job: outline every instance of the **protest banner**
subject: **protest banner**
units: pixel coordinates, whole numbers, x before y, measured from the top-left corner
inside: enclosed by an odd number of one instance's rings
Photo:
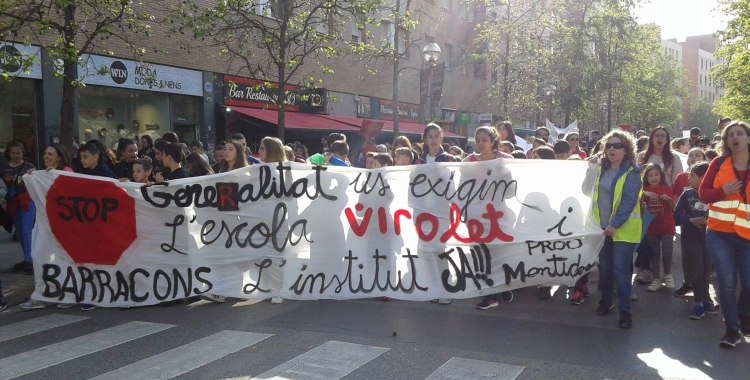
[[[577,161],[517,160],[494,160],[482,162],[390,167],[376,170],[296,164],[255,165],[225,173],[173,181],[166,185],[148,186],[58,171],[35,171],[23,178],[38,209],[33,244],[36,287],[32,298],[52,302],[81,302],[114,307],[146,305],[208,293],[247,299],[261,299],[277,296],[289,299],[347,299],[384,296],[406,300],[474,297],[532,285],[570,285],[593,268],[604,237],[601,229],[589,218],[590,200],[580,189],[588,163]]]

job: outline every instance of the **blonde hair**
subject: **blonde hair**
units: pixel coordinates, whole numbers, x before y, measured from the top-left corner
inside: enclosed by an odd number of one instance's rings
[[[265,148],[266,158],[264,163],[281,162],[287,161],[285,152],[283,144],[281,140],[275,137],[267,136],[262,139],[261,143]]]
[[[635,145],[633,137],[628,133],[617,129],[611,131],[604,136],[600,141],[602,148],[602,152],[606,152],[605,146],[608,140],[614,137],[619,138],[624,145],[625,156],[623,160],[625,161],[629,161],[631,165],[636,165],[636,160]],[[609,165],[609,161],[604,154],[602,160],[602,161]]]

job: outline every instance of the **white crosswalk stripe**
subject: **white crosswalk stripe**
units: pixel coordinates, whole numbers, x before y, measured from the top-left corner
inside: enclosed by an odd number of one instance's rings
[[[90,318],[72,315],[56,314],[48,315],[19,322],[7,325],[0,326],[0,342],[18,338],[44,331],[50,329],[70,324]]]
[[[424,380],[453,379],[487,379],[510,380],[516,379],[523,371],[524,367],[499,363],[453,357]]]
[[[389,350],[388,348],[371,346],[335,341],[329,341],[292,359],[252,379],[340,379]],[[251,379],[250,377],[238,377],[231,380],[238,380]]]
[[[112,363],[121,367],[94,377],[95,380],[114,379],[168,379],[183,375],[264,341],[275,335],[262,333],[223,330],[133,363]],[[149,336],[176,326],[168,324],[133,321],[0,359],[0,380],[26,375],[138,339],[159,339]],[[257,376],[250,375],[231,378],[227,380],[310,379],[340,379],[363,367],[370,370],[390,365],[383,359],[377,359],[390,348],[335,341],[328,341]],[[448,379],[489,379],[514,380],[520,375],[524,367],[506,364],[453,357],[428,376],[425,380]],[[0,327],[0,342],[26,336],[89,319],[85,317],[61,314],[53,314],[15,323]]]
[[[135,379],[167,379],[176,377],[262,341],[272,336],[271,334],[264,334],[248,332],[230,331],[225,330],[162,353],[93,378],[92,380],[99,380],[110,379],[114,380]]]
[[[155,323],[134,321],[92,333],[22,353],[6,358],[0,359],[0,379],[8,379],[24,375],[99,351],[174,327],[174,325]]]

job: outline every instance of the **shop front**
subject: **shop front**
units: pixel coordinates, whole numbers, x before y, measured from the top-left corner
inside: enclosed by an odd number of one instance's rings
[[[11,140],[21,141],[24,145],[26,153],[25,159],[38,166],[39,160],[38,154],[39,136],[39,114],[38,109],[40,89],[40,83],[42,78],[41,59],[41,49],[34,46],[2,42],[0,40],[0,153],[4,153],[6,145]]]
[[[203,72],[96,55],[83,56],[79,72],[85,86],[78,90],[78,136],[81,141],[96,139],[106,143],[109,147],[114,147],[120,138],[138,139],[145,134],[155,139],[170,131],[176,132],[183,143],[197,140],[201,134],[203,103]]]

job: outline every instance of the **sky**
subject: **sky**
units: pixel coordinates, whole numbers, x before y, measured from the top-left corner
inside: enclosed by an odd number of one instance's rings
[[[635,15],[639,23],[655,23],[662,28],[662,39],[676,38],[680,41],[684,41],[686,36],[708,34],[725,29],[727,18],[718,10],[714,10],[718,4],[718,0],[642,0],[642,5],[635,10]]]

